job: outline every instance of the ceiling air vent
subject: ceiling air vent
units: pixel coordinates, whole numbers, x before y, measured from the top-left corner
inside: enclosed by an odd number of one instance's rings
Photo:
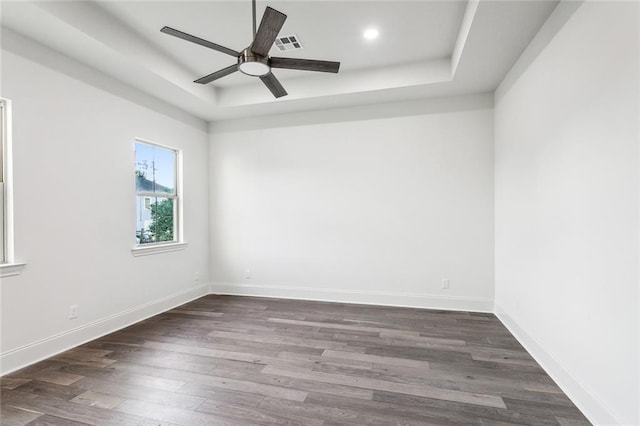
[[[287,35],[289,36],[284,36],[276,38],[275,42],[275,46],[281,51],[285,51],[302,49],[303,47],[297,35]]]

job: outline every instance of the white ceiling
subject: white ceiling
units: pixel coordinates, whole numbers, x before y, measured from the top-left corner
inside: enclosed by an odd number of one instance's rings
[[[457,0],[446,2],[397,2],[395,6],[390,2],[284,2],[280,1],[268,2],[269,6],[285,13],[289,16],[280,33],[282,35],[296,34],[303,43],[304,50],[283,53],[274,47],[269,54],[273,56],[302,57],[341,61],[343,71],[385,66],[410,62],[445,58],[451,55],[464,12],[466,1]],[[112,2],[101,5],[111,14],[137,30],[144,38],[151,40],[197,75],[206,74],[234,63],[234,58],[178,39],[160,34],[159,29],[165,25],[175,28],[239,51],[248,46],[251,40],[251,1],[230,2]],[[361,32],[370,25],[383,29],[384,35],[375,42],[364,40]],[[260,1],[256,16],[262,17],[266,2]],[[228,85],[229,79],[220,79],[215,85]],[[429,40],[419,50],[415,47],[422,40]],[[237,83],[247,80],[240,75]]]
[[[330,74],[278,69],[274,73],[290,94],[276,101],[258,79],[237,73],[205,86],[193,83],[195,79],[236,62],[233,57],[163,34],[158,30],[166,25],[239,51],[251,42],[251,2],[247,0],[228,1],[201,1],[5,2],[0,3],[4,48],[25,54],[24,40],[34,41],[205,120],[214,120],[342,106],[491,91],[497,86],[557,4],[556,0],[511,1],[465,0],[433,1],[258,1],[258,20],[267,4],[288,16],[280,35],[296,34],[303,43],[303,50],[281,52],[274,47],[270,55],[341,61],[340,74]],[[372,41],[363,40],[362,33],[369,26],[378,27],[381,37]]]

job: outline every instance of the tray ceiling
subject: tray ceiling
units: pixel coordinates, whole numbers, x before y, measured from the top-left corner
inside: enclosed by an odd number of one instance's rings
[[[237,72],[205,87],[192,81],[235,62],[233,57],[159,33],[162,26],[167,25],[236,50],[246,48],[251,39],[251,3],[247,0],[207,1],[5,2],[1,2],[2,48],[26,56],[37,56],[32,52],[43,46],[88,67],[205,120],[225,119],[312,109],[491,91],[496,87],[556,6],[558,1],[465,1],[290,1],[258,2],[258,17],[267,5],[289,15],[280,35],[296,34],[303,43],[304,49],[281,52],[274,47],[271,55],[341,61],[341,71],[338,75],[278,69],[273,71],[289,92],[289,96],[275,100],[259,80]],[[373,25],[381,34],[376,40],[364,40],[362,32]]]

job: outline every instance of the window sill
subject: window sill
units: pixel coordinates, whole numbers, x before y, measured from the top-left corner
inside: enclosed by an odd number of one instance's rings
[[[4,278],[7,277],[20,275],[23,271],[27,263],[5,263],[0,265],[0,277]]]
[[[157,244],[146,246],[138,246],[132,249],[132,253],[134,257],[143,256],[157,254],[162,253],[182,250],[186,248],[188,244],[185,242],[179,242],[175,243]]]

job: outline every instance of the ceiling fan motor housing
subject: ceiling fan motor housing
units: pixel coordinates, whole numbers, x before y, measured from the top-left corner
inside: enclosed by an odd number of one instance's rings
[[[239,70],[246,75],[255,76],[263,76],[270,73],[270,67],[268,63],[268,57],[262,56],[255,53],[249,48],[243,50],[238,58],[238,62]]]

